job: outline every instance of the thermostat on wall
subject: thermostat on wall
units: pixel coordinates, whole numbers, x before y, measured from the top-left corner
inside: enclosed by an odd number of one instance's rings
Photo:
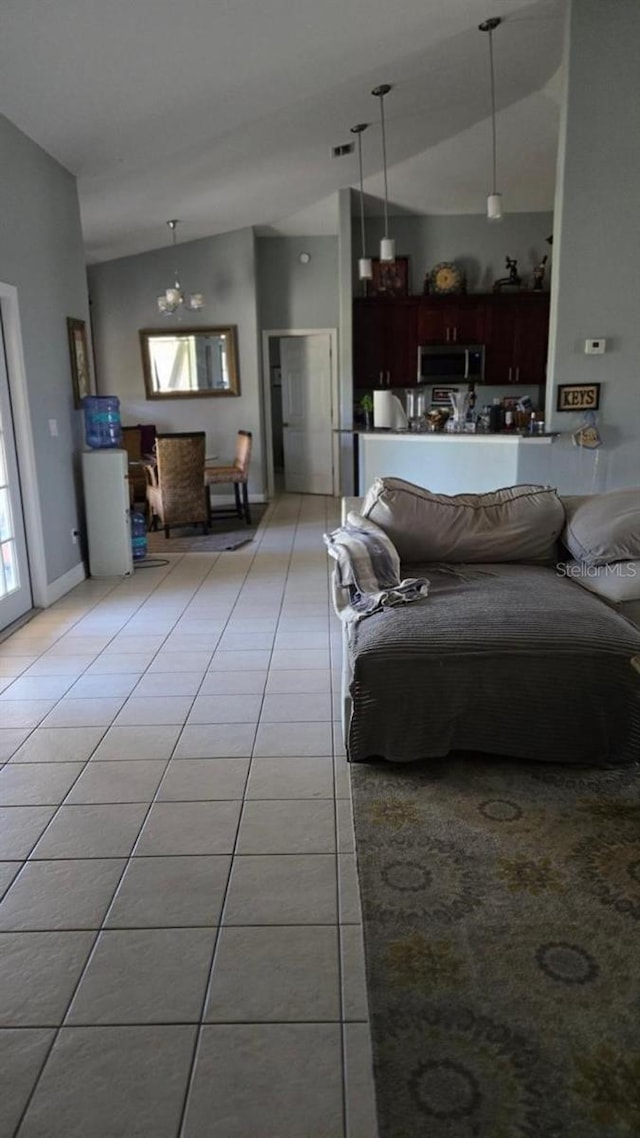
[[[602,338],[590,339],[585,340],[585,349],[584,347],[585,354],[604,354],[606,347],[606,339]]]

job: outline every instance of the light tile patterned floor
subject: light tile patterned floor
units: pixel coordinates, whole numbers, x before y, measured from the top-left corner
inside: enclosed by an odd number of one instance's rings
[[[107,1138],[134,1133],[144,1138],[376,1138],[366,997],[348,776],[339,729],[340,628],[330,609],[327,560],[321,534],[338,523],[338,504],[330,499],[284,496],[270,509],[253,544],[231,553],[173,555],[165,566],[139,569],[125,582],[89,580],[0,644],[0,896],[0,1138]]]

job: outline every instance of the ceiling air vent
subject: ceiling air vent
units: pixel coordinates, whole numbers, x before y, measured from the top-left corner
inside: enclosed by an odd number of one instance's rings
[[[355,148],[355,143],[349,142],[333,147],[332,148],[331,153],[333,158],[339,158],[353,153]]]

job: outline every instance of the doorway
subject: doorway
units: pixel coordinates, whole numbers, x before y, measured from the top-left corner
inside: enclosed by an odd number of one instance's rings
[[[336,330],[270,330],[263,333],[263,357],[267,487],[270,498],[279,489],[294,493],[333,495],[336,491],[338,449],[336,444],[335,421],[337,403]]]
[[[32,594],[16,443],[2,311],[0,306],[0,633],[32,608]]]

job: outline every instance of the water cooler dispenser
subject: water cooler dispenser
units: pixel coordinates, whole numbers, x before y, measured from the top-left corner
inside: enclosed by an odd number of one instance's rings
[[[82,470],[84,490],[90,573],[92,577],[126,576],[133,572],[133,564],[127,451],[120,448],[121,436],[119,401],[114,397],[91,397],[84,400],[86,442],[89,449],[82,452]]]

